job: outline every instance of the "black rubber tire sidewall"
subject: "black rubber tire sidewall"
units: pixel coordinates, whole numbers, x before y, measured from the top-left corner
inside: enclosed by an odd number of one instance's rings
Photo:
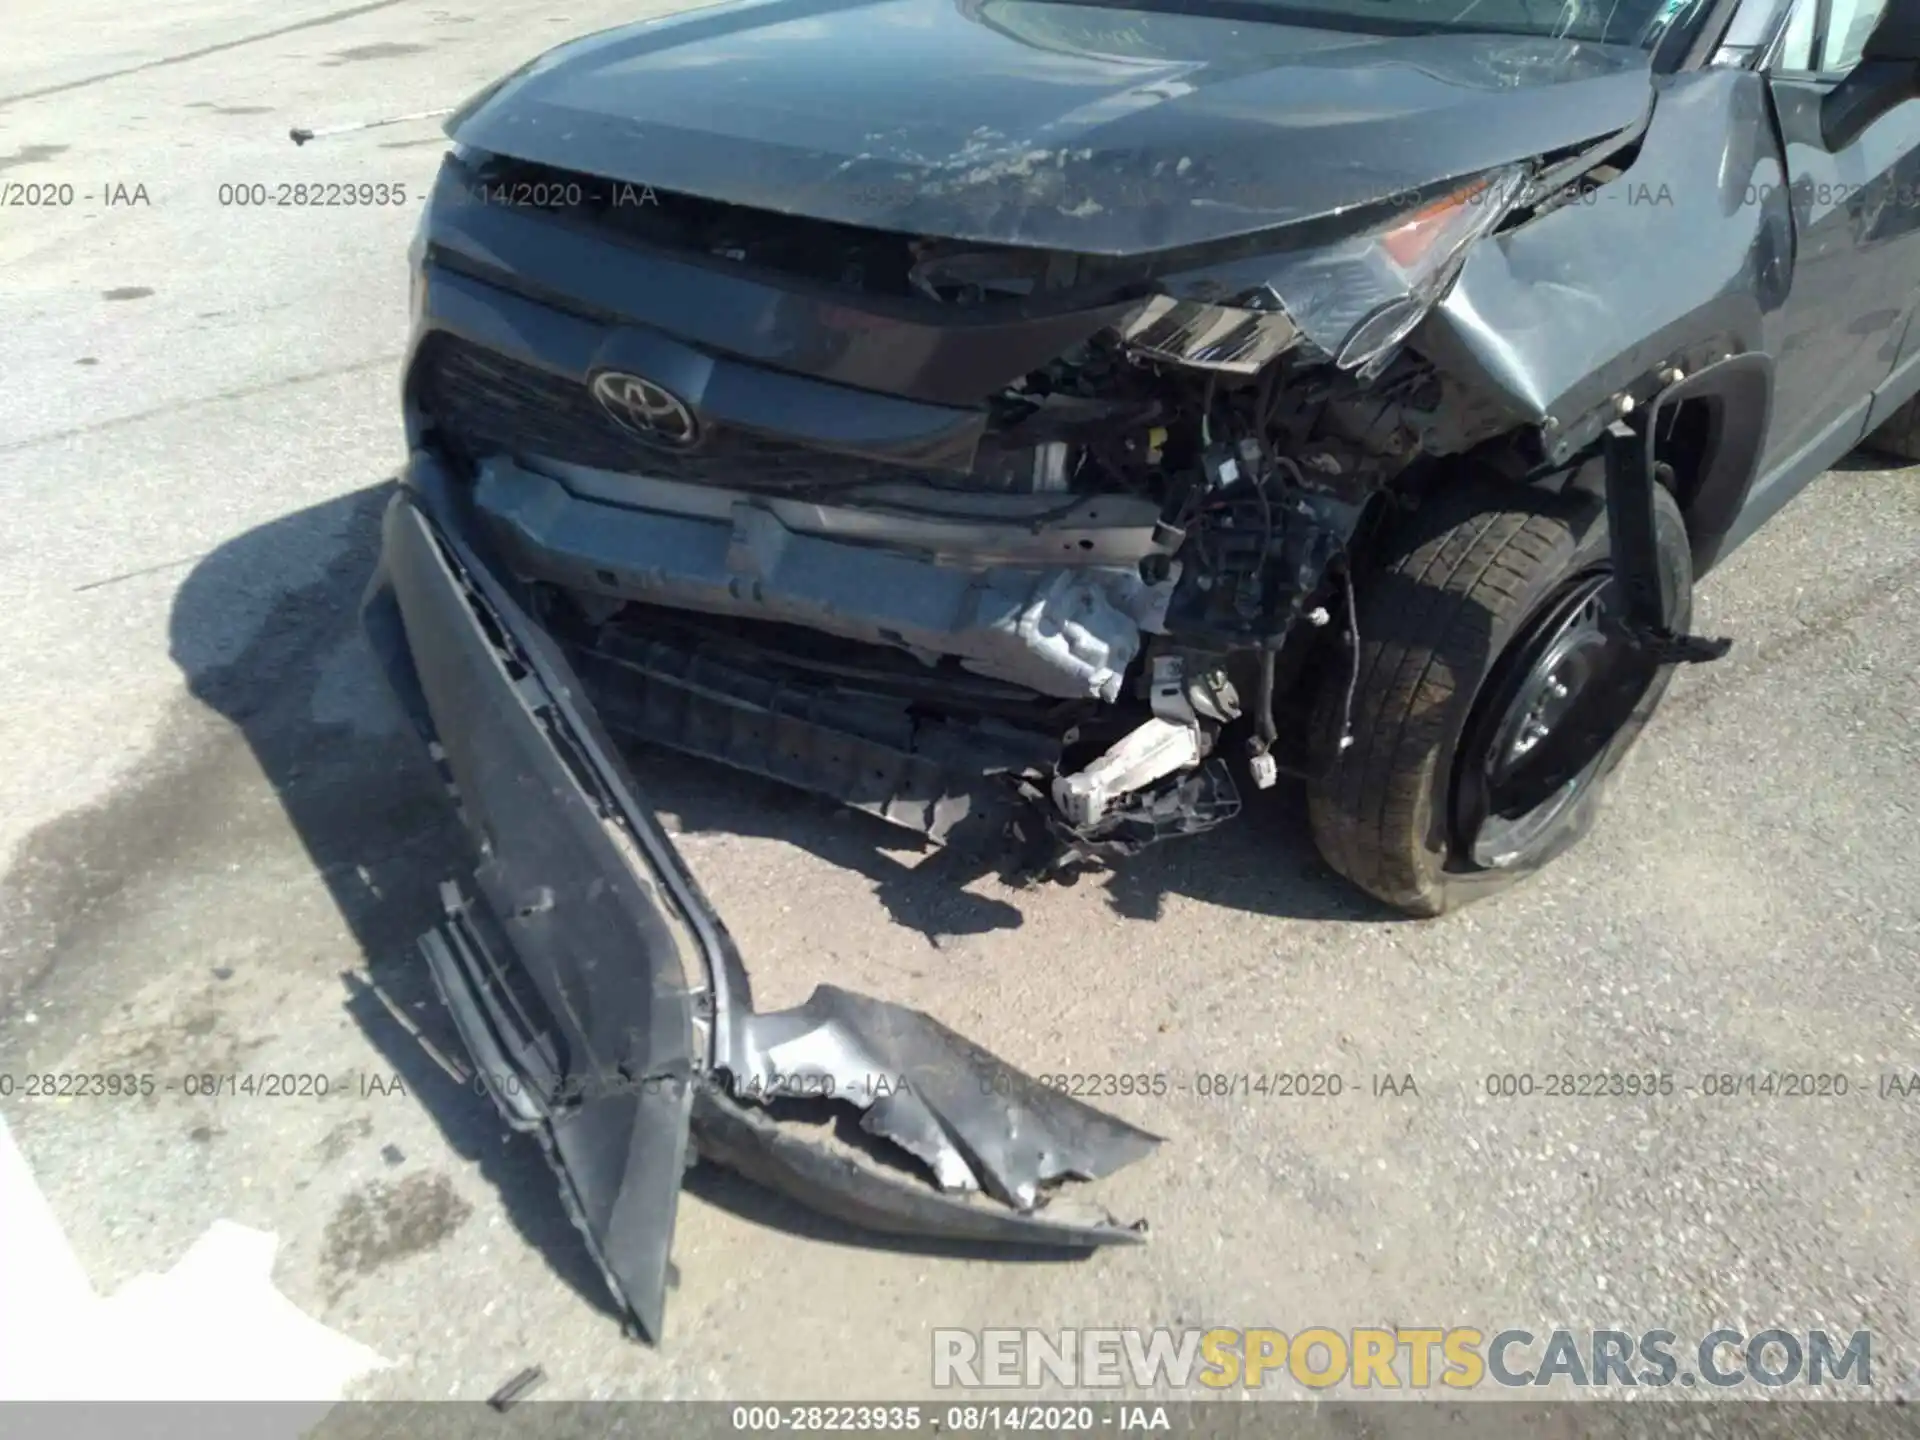
[[[1320,853],[1336,871],[1388,905],[1418,916],[1436,915],[1511,886],[1563,853],[1590,828],[1609,775],[1623,759],[1666,691],[1672,668],[1662,670],[1615,739],[1556,845],[1530,862],[1501,870],[1476,870],[1454,856],[1449,813],[1458,748],[1479,694],[1510,644],[1575,576],[1605,563],[1609,552],[1604,500],[1583,489],[1557,494],[1533,487],[1470,484],[1456,487],[1423,506],[1356,579],[1361,668],[1353,700],[1351,748],[1339,750],[1348,675],[1344,654],[1327,667],[1314,702],[1311,745],[1315,778],[1308,786],[1309,818]],[[1655,495],[1662,573],[1676,627],[1684,631],[1691,617],[1692,574],[1684,520],[1664,488]]]

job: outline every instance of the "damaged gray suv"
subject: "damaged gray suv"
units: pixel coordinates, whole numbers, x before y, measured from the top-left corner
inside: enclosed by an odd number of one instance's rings
[[[658,1336],[680,1173],[694,1150],[834,1214],[896,1233],[1087,1246],[1139,1237],[1064,1193],[1148,1153],[1155,1138],[1036,1083],[920,1013],[825,985],[797,1010],[757,1014],[733,942],[630,781],[622,747],[666,747],[812,790],[1040,880],[1225,823],[1285,775],[1304,781],[1313,833],[1332,868],[1392,907],[1429,916],[1528,876],[1575,843],[1678,664],[1716,659],[1729,642],[1689,634],[1693,584],[1812,479],[1865,439],[1920,459],[1920,0],[1136,0],[747,0],[583,38],[540,57],[462,106],[416,242],[405,410],[411,457],[366,605],[367,630],[456,795],[478,858],[422,952],[503,1114],[545,1144],[572,1212],[636,1327]],[[858,1113],[871,1154],[816,1119]]]

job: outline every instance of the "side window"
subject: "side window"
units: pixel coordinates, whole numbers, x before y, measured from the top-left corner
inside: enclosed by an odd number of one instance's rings
[[[1858,63],[1868,36],[1887,4],[1887,0],[1799,0],[1789,19],[1774,68],[1783,73],[1841,75]]]

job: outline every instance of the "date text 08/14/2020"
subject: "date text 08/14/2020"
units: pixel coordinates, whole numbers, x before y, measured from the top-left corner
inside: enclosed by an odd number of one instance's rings
[[[1149,1404],[1102,1405],[1043,1403],[941,1406],[801,1403],[733,1406],[730,1417],[731,1429],[744,1433],[914,1433],[925,1429],[947,1435],[964,1435],[975,1432],[1029,1431],[1044,1435],[1083,1432],[1142,1433],[1173,1430],[1167,1407]]]
[[[1858,1077],[1842,1071],[1709,1071],[1685,1077],[1663,1072],[1605,1072],[1570,1070],[1490,1072],[1478,1079],[1483,1098],[1515,1102],[1542,1100],[1911,1100],[1920,1099],[1920,1070],[1890,1070]],[[1200,1072],[1048,1072],[1030,1078],[997,1071],[980,1077],[981,1093],[1011,1096],[1032,1083],[1076,1097],[1251,1099],[1427,1098],[1429,1090],[1409,1072],[1381,1072],[1355,1079],[1331,1070]],[[409,1094],[404,1077],[376,1072],[192,1072],[177,1076],[109,1069],[98,1071],[45,1071],[0,1075],[0,1100],[133,1099],[175,1094],[191,1098],[387,1098]],[[746,1098],[845,1098],[869,1101],[913,1089],[910,1076],[883,1074],[852,1076],[800,1072],[755,1075],[742,1084]],[[615,1073],[597,1081],[591,1076],[569,1077],[546,1101],[579,1101],[658,1089],[665,1080],[631,1078]],[[522,1092],[528,1085],[516,1073],[455,1075],[477,1095]]]

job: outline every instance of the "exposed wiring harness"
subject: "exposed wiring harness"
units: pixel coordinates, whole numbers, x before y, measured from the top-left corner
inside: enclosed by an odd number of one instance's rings
[[[1352,729],[1352,717],[1361,660],[1356,598],[1350,561],[1343,546],[1340,553],[1340,566],[1347,616],[1347,642],[1349,650],[1349,672],[1343,703],[1342,726],[1336,754],[1344,752],[1354,744]]]

